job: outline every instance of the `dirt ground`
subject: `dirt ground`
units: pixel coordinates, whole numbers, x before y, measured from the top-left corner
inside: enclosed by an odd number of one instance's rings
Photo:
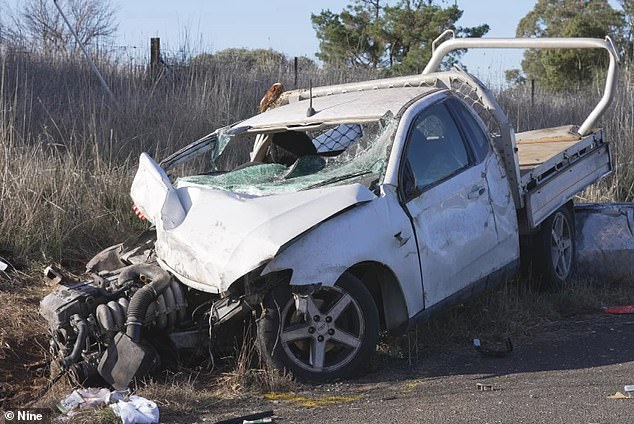
[[[6,401],[16,405],[23,405],[38,395],[46,384],[49,373],[48,348],[48,339],[44,322],[38,313],[39,302],[41,298],[48,291],[41,283],[35,283],[26,277],[11,287],[3,286],[0,291],[0,362],[0,410]]]
[[[357,380],[314,386],[289,382],[277,391],[265,390],[263,386],[249,387],[249,381],[227,377],[227,369],[202,378],[197,371],[177,369],[140,388],[138,393],[157,402],[163,422],[174,423],[214,422],[259,411],[274,410],[275,422],[444,423],[621,423],[630,422],[634,399],[611,399],[607,397],[634,382],[634,315],[606,315],[602,313],[577,312],[568,318],[538,320],[539,326],[530,330],[530,337],[523,336],[514,341],[514,352],[503,358],[485,357],[476,352],[468,339],[437,345],[419,339],[420,350],[407,353],[407,342],[399,354],[381,353],[371,365],[369,373]],[[49,376],[47,338],[43,322],[37,313],[39,300],[49,288],[30,280],[11,287],[0,287],[0,304],[4,305],[0,320],[0,407],[21,406],[38,399],[36,406],[51,407],[73,389],[67,383],[60,382],[44,397],[40,398]],[[86,416],[82,422],[118,423],[114,416]],[[476,387],[478,383],[484,385],[484,391]]]
[[[257,411],[275,410],[275,422],[302,423],[310,422],[385,423],[619,423],[632,422],[634,399],[611,399],[607,397],[623,389],[624,385],[634,383],[634,315],[613,316],[594,314],[552,323],[546,326],[533,338],[515,346],[513,353],[503,358],[483,357],[467,344],[448,351],[424,351],[411,369],[407,360],[391,361],[374,372],[356,381],[311,387],[299,392],[287,394],[270,394],[242,405],[237,410],[235,405],[190,418],[191,422],[211,422]],[[476,387],[478,383],[484,384],[485,392]]]

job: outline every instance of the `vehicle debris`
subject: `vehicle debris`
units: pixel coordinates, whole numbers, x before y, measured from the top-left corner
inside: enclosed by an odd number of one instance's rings
[[[629,393],[627,393],[625,394],[621,392],[616,392],[616,393],[606,396],[610,399],[631,399],[634,397]]]
[[[50,265],[44,269],[44,274],[45,280],[48,285],[53,286],[61,284],[63,280],[71,281],[66,274],[64,276],[64,272],[55,265]]]
[[[72,416],[82,412],[104,408],[109,406],[124,424],[158,423],[160,418],[158,406],[152,401],[137,395],[132,395],[127,391],[111,391],[105,388],[83,388],[75,390],[68,396],[58,403],[57,407],[61,413],[67,416]]]
[[[575,206],[576,229],[577,237],[576,268],[579,275],[599,281],[624,281],[634,276],[634,203],[613,203],[611,204],[580,204]]]
[[[603,308],[603,312],[607,314],[634,314],[634,305],[625,305],[623,306],[611,306]]]
[[[265,417],[267,418],[263,418],[254,420],[245,420],[241,423],[244,424],[259,424],[272,423],[273,421],[274,420],[270,417]]]
[[[571,277],[576,249],[574,196],[612,171],[610,148],[603,131],[593,125],[611,102],[618,58],[610,39],[477,39],[455,38],[439,44],[423,74],[283,92],[265,112],[217,130],[158,162],[144,152],[130,190],[135,214],[153,225],[144,235],[101,251],[87,264],[86,275],[78,280],[51,271],[55,289],[41,301],[40,313],[48,321],[52,356],[80,382],[100,380],[122,390],[135,379],[162,367],[162,352],[207,350],[221,329],[256,319],[257,346],[265,360],[303,380],[329,381],[357,375],[367,364],[383,331],[399,332],[439,311],[509,279],[519,268],[521,244],[547,284],[558,288]],[[486,48],[593,48],[607,50],[610,59],[603,96],[583,123],[516,133],[494,96],[480,81],[460,68],[439,72],[442,58],[453,49]],[[483,349],[479,341],[475,348],[486,356],[504,356],[513,349],[509,339],[503,351]]]
[[[496,391],[500,389],[498,388],[497,388],[492,384],[476,383],[476,389],[478,389],[480,391]]]
[[[151,424],[160,422],[160,416],[159,409],[156,403],[137,395],[130,395],[127,399],[123,400],[123,399],[109,405],[116,415],[121,418],[123,424]]]
[[[214,424],[233,424],[256,423],[268,423],[273,422],[271,418],[274,414],[274,410],[265,411],[242,416],[229,419],[218,421]],[[265,419],[268,419],[268,421],[260,421]]]
[[[490,344],[483,346],[481,341],[478,337],[473,340],[473,346],[477,352],[484,356],[493,357],[505,357],[509,355],[513,350],[513,345],[510,338],[505,339],[503,348],[499,348],[499,346]]]
[[[71,416],[79,412],[103,408],[109,404],[111,400],[111,390],[104,388],[83,388],[74,390],[71,394],[59,402],[57,406],[60,412],[66,415]]]

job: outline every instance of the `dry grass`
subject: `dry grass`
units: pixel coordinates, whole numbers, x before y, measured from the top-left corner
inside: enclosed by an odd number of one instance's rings
[[[76,266],[101,248],[140,230],[140,224],[132,214],[128,191],[140,152],[146,151],[157,157],[162,157],[221,126],[238,121],[255,113],[260,98],[273,82],[280,81],[290,88],[293,76],[289,69],[273,64],[243,70],[238,62],[191,63],[167,68],[158,76],[152,76],[144,70],[112,62],[104,62],[100,64],[118,100],[119,108],[113,106],[84,62],[0,48],[0,255],[18,261],[36,260],[62,262]],[[364,78],[366,74],[316,70],[299,75],[299,86],[307,86],[310,79],[317,85]]]
[[[267,361],[259,355],[256,345],[254,324],[248,324],[241,339],[238,343],[235,354],[229,358],[230,362],[226,371],[221,374],[220,379],[221,385],[232,393],[287,391],[295,388],[295,384],[290,374],[275,368]]]
[[[99,156],[89,153],[89,147],[77,152],[48,152],[41,146],[25,146],[17,152],[9,146],[2,146],[4,160],[0,156],[0,166],[2,170],[0,199],[2,212],[0,224],[0,249],[10,257],[47,262],[64,262],[76,270],[87,255],[124,238],[140,229],[139,223],[130,212],[131,204],[127,191],[122,189],[131,183],[131,177],[127,161],[122,164],[104,163]]]
[[[39,301],[45,292],[41,284],[34,283],[31,278],[26,278],[17,283],[6,281],[11,276],[0,271],[0,302],[2,309],[0,316],[0,378],[0,408],[7,399],[20,406],[37,395],[41,387],[46,384],[49,372],[48,349],[48,340],[43,320],[38,313]]]

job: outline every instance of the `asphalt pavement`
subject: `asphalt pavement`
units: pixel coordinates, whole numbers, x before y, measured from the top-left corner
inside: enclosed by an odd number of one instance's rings
[[[301,391],[291,394],[274,394],[245,406],[240,412],[246,413],[270,409],[275,411],[275,422],[284,423],[513,423],[634,423],[634,399],[612,399],[607,396],[624,390],[623,385],[634,384],[634,315],[614,315],[594,314],[548,324],[533,338],[515,344],[512,354],[501,358],[483,357],[467,343],[450,350],[424,353],[412,367],[407,360],[396,360],[385,363],[377,370],[357,380],[318,386],[303,386]],[[223,411],[220,415],[200,417],[209,423],[235,416],[237,412]]]

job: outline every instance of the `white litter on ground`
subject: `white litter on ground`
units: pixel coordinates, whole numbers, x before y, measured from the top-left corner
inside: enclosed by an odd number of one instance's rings
[[[58,404],[58,409],[65,415],[71,416],[83,411],[102,408],[108,405],[111,399],[111,393],[108,389],[102,388],[86,388],[75,390]]]
[[[121,418],[123,424],[150,424],[159,422],[159,410],[156,403],[140,396],[134,395],[128,396],[128,392],[111,391],[104,388],[85,388],[75,390],[58,404],[58,408],[65,416],[72,416],[80,412],[104,408],[109,405],[116,415]]]
[[[159,409],[155,402],[151,401],[140,396],[132,395],[127,401],[121,400],[116,403],[110,405],[110,408],[114,410],[115,414],[121,418],[123,424],[144,424],[159,423]]]

